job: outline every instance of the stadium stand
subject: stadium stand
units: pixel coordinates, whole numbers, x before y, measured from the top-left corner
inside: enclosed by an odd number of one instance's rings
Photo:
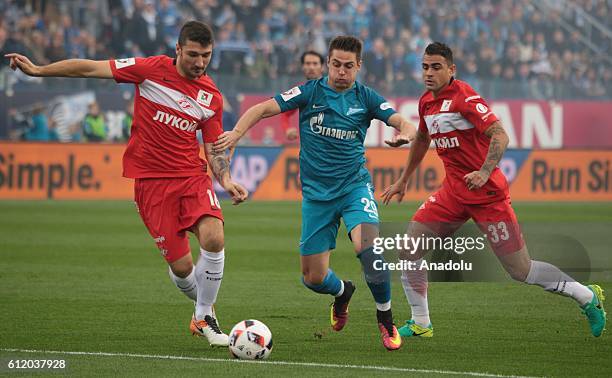
[[[508,0],[423,1],[395,0],[333,1],[237,0],[95,0],[87,1],[5,0],[0,3],[0,53],[17,52],[26,54],[38,65],[68,58],[104,59],[159,54],[174,55],[174,42],[181,24],[194,17],[213,25],[216,33],[216,49],[210,69],[220,87],[230,99],[241,93],[270,93],[284,89],[301,80],[299,57],[304,50],[311,49],[325,54],[330,37],[340,34],[359,35],[365,42],[364,63],[360,79],[386,95],[417,96],[421,93],[420,74],[420,57],[426,44],[434,40],[444,41],[454,49],[458,66],[458,77],[468,81],[487,98],[552,100],[583,99],[611,99],[612,92],[612,19],[609,15],[610,2],[605,0]],[[0,87],[7,96],[21,88],[66,88],[91,89],[110,88],[112,84],[101,81],[39,80],[12,74],[7,66],[9,60],[1,59],[0,64]],[[6,119],[10,109],[4,109]]]

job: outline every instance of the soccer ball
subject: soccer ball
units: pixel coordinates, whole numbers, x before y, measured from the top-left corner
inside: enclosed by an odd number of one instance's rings
[[[271,353],[273,345],[271,332],[265,324],[257,320],[243,320],[235,325],[230,332],[229,339],[229,350],[232,356],[239,359],[247,359],[251,360],[258,359],[267,359]]]

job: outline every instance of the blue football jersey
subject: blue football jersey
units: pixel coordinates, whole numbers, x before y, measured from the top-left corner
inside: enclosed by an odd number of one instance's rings
[[[372,119],[378,119],[386,123],[395,111],[385,99],[374,90],[357,82],[349,89],[339,92],[330,87],[326,76],[322,78],[306,82],[274,97],[283,112],[299,108],[300,142],[300,173],[303,197],[312,200],[332,200],[347,193],[364,182],[372,182],[369,173],[365,167],[364,144],[366,133]]]

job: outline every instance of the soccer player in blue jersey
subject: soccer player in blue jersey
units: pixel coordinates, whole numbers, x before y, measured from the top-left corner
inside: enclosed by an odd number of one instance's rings
[[[373,239],[379,235],[378,228],[379,218],[370,175],[365,167],[364,144],[366,133],[372,119],[378,119],[399,130],[399,134],[385,143],[396,147],[414,139],[416,128],[395,111],[387,101],[374,90],[356,81],[356,76],[361,66],[362,41],[352,36],[338,36],[331,41],[328,53],[328,76],[307,82],[252,107],[244,113],[232,131],[222,134],[214,146],[217,150],[233,149],[240,138],[261,119],[299,108],[300,118],[300,170],[303,196],[302,207],[302,233],[300,243],[301,263],[304,286],[318,293],[335,296],[331,311],[331,325],[336,332],[342,330],[348,319],[348,305],[356,286],[350,281],[339,279],[329,267],[330,251],[335,248],[340,219],[344,221],[358,258],[362,265],[366,282],[376,302],[378,326],[382,336],[383,345],[389,350],[400,349],[401,339],[393,322],[391,306],[390,271],[374,269],[382,264],[383,256],[373,252]]]

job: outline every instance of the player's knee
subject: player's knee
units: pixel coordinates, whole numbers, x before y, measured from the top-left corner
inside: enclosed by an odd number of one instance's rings
[[[176,261],[178,262],[171,263],[169,264],[171,270],[174,275],[178,277],[183,278],[187,277],[192,272],[193,268],[193,263],[190,261]]]
[[[224,247],[224,237],[221,233],[220,235],[213,235],[206,238],[201,242],[201,246],[204,250],[212,252],[217,252],[221,251]]]

